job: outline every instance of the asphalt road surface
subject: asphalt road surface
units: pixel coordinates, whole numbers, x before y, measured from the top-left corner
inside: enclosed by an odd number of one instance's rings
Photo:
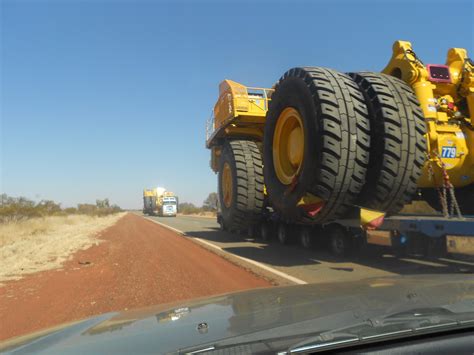
[[[273,240],[267,243],[242,235],[237,235],[220,231],[215,219],[209,218],[189,216],[167,217],[147,217],[147,218],[184,232],[187,237],[204,241],[207,245],[211,244],[220,248],[224,254],[241,257],[260,263],[272,270],[279,272],[306,283],[341,282],[373,277],[396,275],[431,274],[468,273],[474,273],[474,261],[459,260],[447,257],[439,258],[431,258],[412,255],[404,257],[398,257],[389,249],[371,248],[348,257],[340,258],[335,257],[323,248],[312,250],[305,249],[301,246],[297,245],[284,246]],[[285,284],[280,277],[276,276],[277,284]],[[259,268],[254,265],[248,267],[258,273]]]

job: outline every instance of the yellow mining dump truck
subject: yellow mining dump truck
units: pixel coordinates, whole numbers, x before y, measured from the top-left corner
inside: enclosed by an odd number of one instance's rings
[[[211,169],[218,174],[218,187],[221,211],[219,218],[225,228],[236,230],[258,223],[270,210],[273,217],[287,223],[301,225],[323,225],[336,220],[351,218],[362,208],[393,215],[414,199],[422,198],[446,214],[461,211],[466,214],[474,214],[474,65],[464,49],[453,48],[448,51],[446,65],[425,65],[416,55],[409,42],[398,41],[393,44],[393,56],[382,73],[362,72],[343,74],[331,69],[316,67],[301,67],[288,70],[271,89],[251,88],[229,80],[222,81],[219,88],[219,97],[207,127],[206,147],[211,150]]]

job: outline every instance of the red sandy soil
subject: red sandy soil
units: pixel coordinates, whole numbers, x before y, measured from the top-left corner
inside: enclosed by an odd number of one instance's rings
[[[0,340],[6,339],[63,323],[111,311],[117,311],[259,287],[270,287],[270,283],[214,254],[182,236],[141,217],[128,213],[113,226],[105,230],[99,238],[106,241],[74,255],[72,259],[64,264],[62,269],[41,272],[27,276],[21,280],[7,282],[0,289]]]

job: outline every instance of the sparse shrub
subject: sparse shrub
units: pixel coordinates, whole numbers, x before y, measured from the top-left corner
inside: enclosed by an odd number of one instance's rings
[[[61,212],[62,210],[60,204],[55,203],[54,201],[48,200],[41,200],[35,207],[35,208],[41,216],[48,216],[55,215]]]
[[[19,221],[35,217],[40,217],[41,215],[40,210],[36,208],[35,202],[26,198],[22,197],[16,198],[7,196],[6,194],[2,194],[0,200],[0,222]]]
[[[214,192],[209,194],[207,198],[204,201],[202,207],[197,207],[192,203],[184,202],[179,204],[178,208],[178,212],[185,215],[195,214],[202,215],[208,215],[211,211],[214,215],[217,211],[218,203],[218,194]]]
[[[92,204],[78,204],[77,207],[77,212],[80,214],[91,215],[95,215],[97,210],[97,206]]]
[[[216,192],[211,192],[203,203],[202,210],[205,211],[217,211],[218,203],[218,196]]]
[[[196,207],[194,204],[185,202],[180,204],[179,205],[179,209],[180,213],[187,215],[188,214],[196,214],[200,212],[201,212],[201,208]]]
[[[90,204],[78,204],[77,208],[71,207],[62,209],[60,204],[50,200],[43,200],[37,203],[24,197],[11,197],[3,193],[0,197],[0,223],[15,222],[39,217],[54,216],[64,216],[72,214],[80,214],[92,216],[105,216],[116,213],[121,212],[121,208],[115,204],[111,206],[108,199],[100,200],[96,200],[96,205]]]
[[[66,207],[63,211],[66,213],[64,214],[76,214],[78,212],[77,208],[73,207],[69,207],[67,209]]]

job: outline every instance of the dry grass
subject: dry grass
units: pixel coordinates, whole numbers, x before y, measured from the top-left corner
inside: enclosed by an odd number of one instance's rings
[[[0,281],[19,279],[22,275],[60,267],[63,262],[69,259],[75,251],[86,249],[101,242],[97,237],[98,232],[116,223],[126,213],[119,213],[103,217],[98,217],[82,215],[52,216],[41,218],[35,218],[19,222],[0,224]]]

